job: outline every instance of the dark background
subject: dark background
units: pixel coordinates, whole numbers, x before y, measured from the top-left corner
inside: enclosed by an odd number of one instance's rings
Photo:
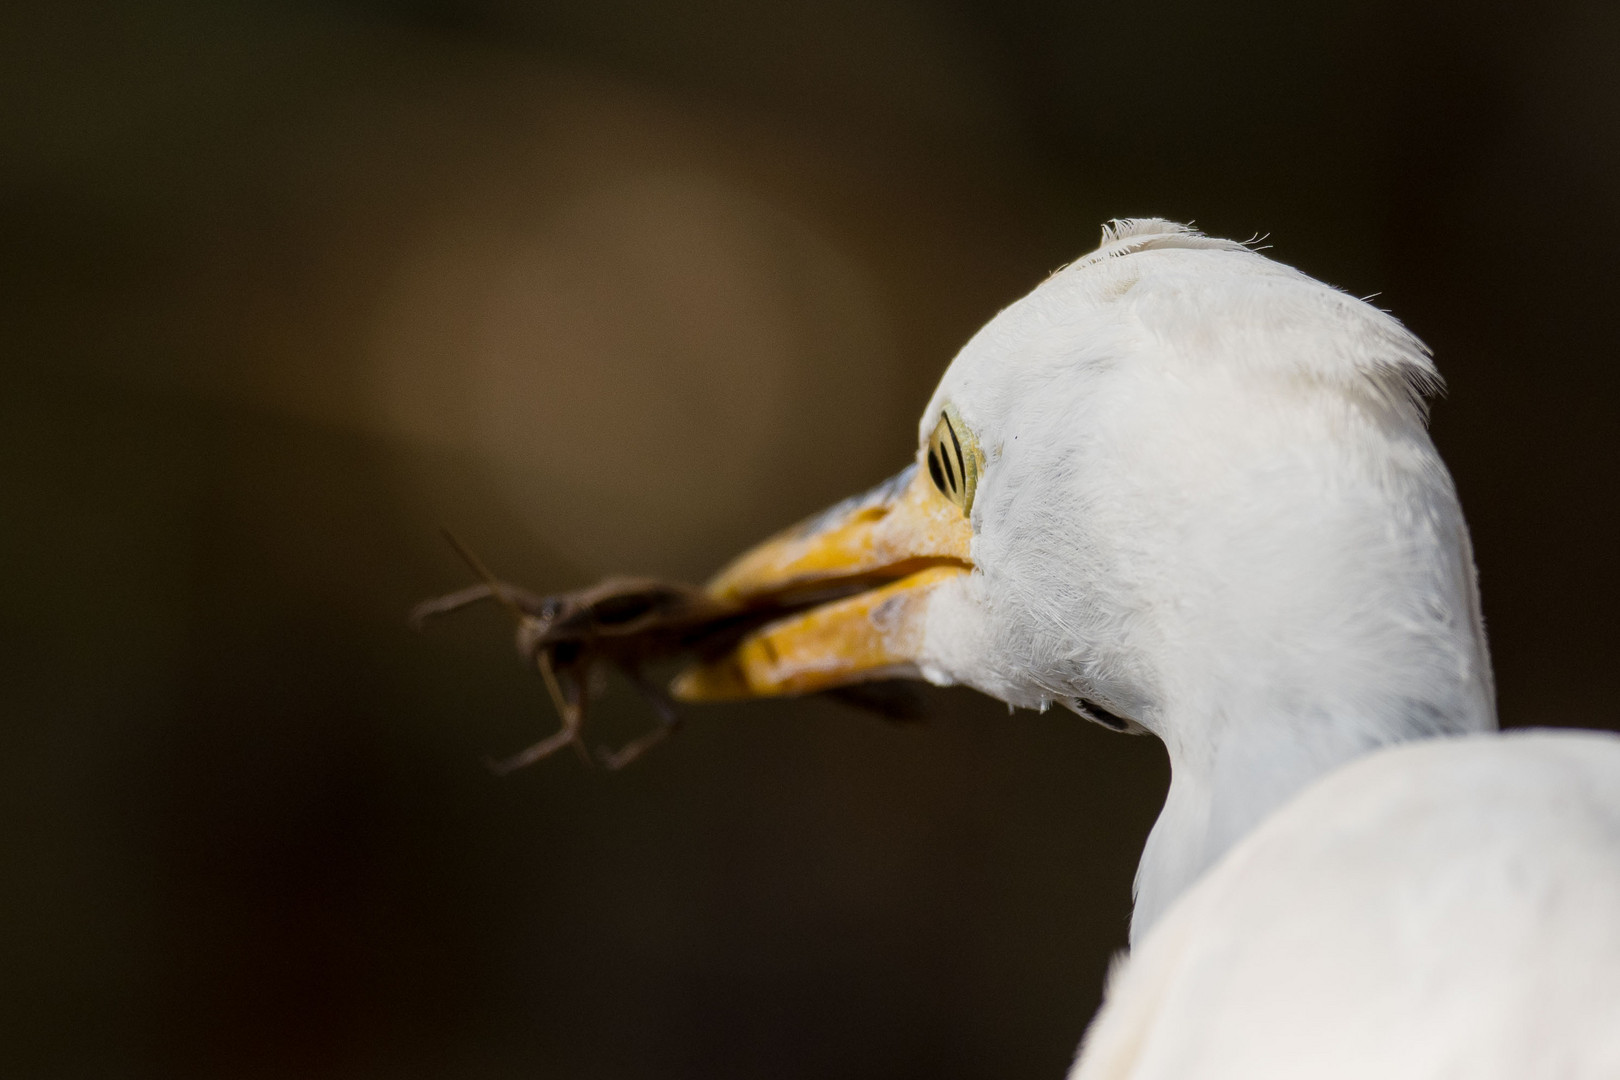
[[[890,473],[913,452],[916,415],[953,351],[989,316],[1095,242],[1102,219],[1154,213],[1238,238],[1269,232],[1274,256],[1390,308],[1434,347],[1452,388],[1433,420],[1474,529],[1505,722],[1616,726],[1616,250],[1620,240],[1620,46],[1609,4],[1052,2],[521,0],[9,4],[0,18],[0,501],[6,710],[0,730],[0,1066],[10,1076],[1060,1077],[1126,929],[1131,871],[1168,777],[1158,744],[939,691],[929,724],[898,728],[820,701],[696,709],[682,737],[620,776],[563,757],[499,781],[480,762],[530,742],[554,723],[538,679],[515,663],[500,615],[483,611],[417,637],[403,627],[409,603],[468,580],[436,532],[450,524],[505,576],[546,591],[629,570],[698,580],[752,539]],[[647,710],[619,686],[600,710],[605,736],[635,733]]]

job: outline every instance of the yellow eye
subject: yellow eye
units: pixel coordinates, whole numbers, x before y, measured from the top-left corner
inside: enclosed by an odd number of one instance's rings
[[[927,443],[926,456],[930,477],[938,490],[962,510],[965,517],[970,514],[983,459],[976,440],[951,405],[945,405],[942,415]]]

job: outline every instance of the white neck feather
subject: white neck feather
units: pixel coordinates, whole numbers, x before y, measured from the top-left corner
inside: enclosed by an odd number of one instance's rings
[[[1172,781],[1166,802],[1149,837],[1136,876],[1131,938],[1133,946],[1185,889],[1269,813],[1320,776],[1379,746],[1413,739],[1494,729],[1494,714],[1477,707],[1446,718],[1418,713],[1401,718],[1406,723],[1368,723],[1356,717],[1313,717],[1307,725],[1288,713],[1252,715],[1232,724],[1227,735],[1212,746],[1171,752]]]
[[[1375,556],[1352,566],[1316,566],[1312,574],[1335,581],[1347,618],[1284,622],[1291,635],[1233,635],[1202,653],[1189,653],[1174,681],[1183,687],[1150,724],[1166,744],[1172,767],[1172,787],[1139,863],[1131,937],[1133,944],[1192,882],[1267,815],[1317,778],[1369,751],[1403,741],[1492,730],[1496,725],[1493,688],[1466,531],[1452,496],[1438,505],[1449,543],[1440,546],[1408,545],[1399,572]]]

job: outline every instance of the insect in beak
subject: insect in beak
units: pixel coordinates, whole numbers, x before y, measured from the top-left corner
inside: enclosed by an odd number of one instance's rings
[[[497,579],[472,551],[446,530],[446,540],[482,582],[417,605],[410,614],[411,625],[420,630],[428,621],[478,602],[494,599],[509,611],[515,623],[515,641],[520,657],[538,668],[562,723],[558,731],[512,756],[488,763],[498,775],[532,764],[571,745],[586,763],[592,762],[582,737],[593,681],[604,668],[617,669],[651,703],[660,723],[650,732],[617,749],[598,748],[595,758],[611,770],[621,768],[667,737],[680,723],[671,700],[642,674],[646,664],[673,655],[686,654],[736,621],[735,613],[694,588],[647,579],[611,578],[587,589],[546,598]]]

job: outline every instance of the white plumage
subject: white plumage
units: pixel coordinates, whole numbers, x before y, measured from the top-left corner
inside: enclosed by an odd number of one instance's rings
[[[1106,1005],[1093,1024],[1070,1080],[1253,1080],[1272,1077],[1505,1080],[1620,1077],[1620,739],[1545,731],[1422,742],[1369,755],[1313,784],[1236,845],[1176,903],[1111,977]]]
[[[1100,250],[1061,271],[991,321],[956,357],[922,419],[924,439],[947,402],[974,432],[987,457],[973,510],[973,569],[933,597],[918,669],[934,682],[964,682],[1020,707],[1091,699],[1161,737],[1170,752],[1173,785],[1138,868],[1132,957],[1115,976],[1074,1077],[1439,1077],[1620,1076],[1620,738],[1574,734],[1446,739],[1495,729],[1494,696],[1468,537],[1451,480],[1427,435],[1423,396],[1440,384],[1425,348],[1389,315],[1246,248],[1160,221],[1131,221],[1106,230]]]
[[[1469,539],[1452,482],[1427,434],[1424,398],[1440,384],[1425,347],[1390,316],[1241,245],[1148,219],[1105,228],[1103,244],[994,318],[957,355],[922,417],[917,468],[749,551],[709,584],[717,598],[832,597],[756,631],[725,657],[682,676],[676,690],[692,699],[790,693],[903,674],[972,686],[1013,705],[1112,717],[1159,736],[1169,752],[1173,781],[1138,868],[1131,958],[1118,966],[1073,1074],[1075,1080],[1325,1077],[1435,1078],[1620,1077],[1620,737],[1592,734],[1500,735]]]

